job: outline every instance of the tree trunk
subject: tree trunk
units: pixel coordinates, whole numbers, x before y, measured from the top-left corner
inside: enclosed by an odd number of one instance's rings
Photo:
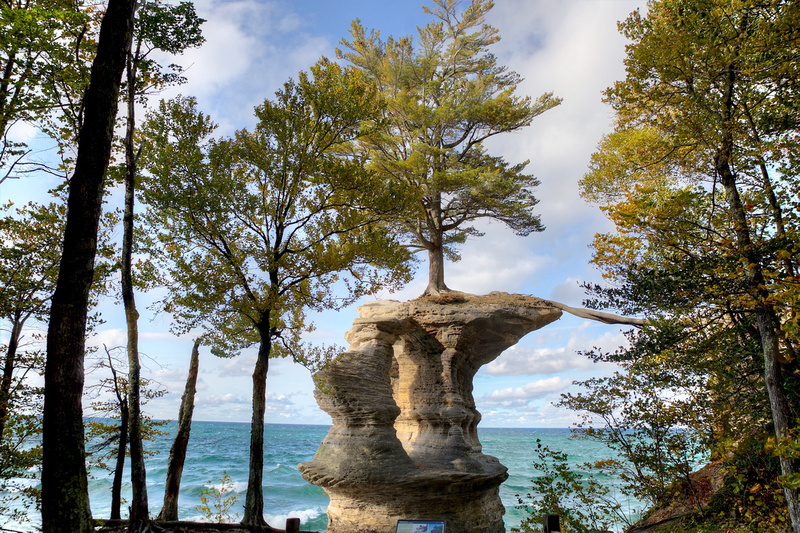
[[[93,531],[89,501],[85,455],[82,398],[83,393],[85,338],[89,291],[93,278],[99,220],[102,208],[103,184],[109,160],[122,74],[131,40],[136,0],[110,0],[101,24],[97,51],[92,68],[89,86],[84,97],[84,121],[80,130],[75,172],[69,186],[68,212],[58,279],[52,302],[48,329],[43,422],[42,507],[42,528],[45,533],[87,533]]]
[[[785,397],[781,365],[779,361],[780,343],[778,320],[773,308],[765,303],[760,303],[756,310],[756,314],[764,358],[765,372],[765,381],[768,393],[776,440],[778,441],[789,436],[789,432],[793,426],[790,416],[790,409]],[[794,533],[800,533],[800,491],[784,487],[783,490],[789,512]],[[782,475],[796,474],[797,470],[791,459],[781,456],[780,461]]]
[[[112,486],[112,498],[110,515],[110,519],[121,519],[121,491],[128,440],[129,414],[127,399],[123,398],[124,401],[120,402],[120,436],[117,451],[117,455]]]
[[[178,503],[180,484],[190,433],[199,363],[199,350],[200,338],[194,341],[191,357],[189,371],[179,411],[178,427],[173,445],[170,451],[163,507],[157,519],[167,521],[178,521]]]
[[[444,293],[451,292],[444,282],[444,258],[443,229],[441,202],[441,193],[437,192],[427,199],[425,204],[426,217],[425,224],[429,238],[425,239],[423,235],[419,233],[418,237],[428,251],[429,267],[429,280],[428,285],[423,294],[435,296]]]
[[[0,443],[3,443],[3,435],[9,412],[11,399],[11,392],[13,380],[13,374],[16,369],[18,344],[23,322],[16,318],[13,323],[3,367],[3,375],[0,384]]]
[[[735,176],[730,167],[730,151],[723,149],[716,159],[715,165],[725,191],[741,256],[746,263],[747,281],[756,302],[755,311],[765,364],[764,375],[774,427],[775,436],[778,441],[787,437],[793,425],[789,407],[785,397],[784,384],[779,360],[780,346],[780,326],[773,306],[768,303],[769,295],[765,287],[764,278],[759,259],[754,253],[746,213],[739,194]],[[800,533],[800,491],[784,487],[784,495],[786,499],[794,533]],[[797,472],[791,459],[780,457],[782,475],[788,475]]]
[[[437,295],[451,291],[446,285],[444,281],[444,257],[443,248],[440,243],[439,246],[428,249],[429,268],[429,282],[424,292],[425,295]]]
[[[251,432],[249,474],[242,525],[258,530],[273,530],[266,523],[263,517],[263,475],[264,431],[266,400],[266,384],[271,348],[270,313],[266,313],[262,323],[258,328],[260,336],[260,342],[257,360],[252,377],[253,385]]]
[[[148,530],[150,521],[146,481],[146,470],[141,432],[142,423],[140,393],[141,371],[138,346],[138,316],[133,289],[132,257],[133,247],[136,162],[133,146],[133,137],[135,124],[134,107],[136,69],[129,56],[127,81],[128,93],[128,116],[125,141],[126,163],[125,183],[126,187],[125,204],[123,219],[123,237],[121,269],[122,279],[122,298],[125,311],[127,330],[127,351],[129,366],[128,390],[129,422],[129,434],[131,466],[132,500],[130,505],[129,532]]]

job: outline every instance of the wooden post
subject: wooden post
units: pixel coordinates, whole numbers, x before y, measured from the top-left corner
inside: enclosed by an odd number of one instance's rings
[[[299,533],[300,529],[300,518],[287,518],[285,528],[285,533]]]

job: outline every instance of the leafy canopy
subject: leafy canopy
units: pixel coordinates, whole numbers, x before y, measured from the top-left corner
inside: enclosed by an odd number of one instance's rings
[[[148,142],[143,155],[150,176],[143,195],[162,260],[167,264],[169,293],[163,304],[177,319],[183,330],[203,325],[219,353],[232,353],[265,335],[277,337],[276,355],[299,354],[300,334],[311,327],[305,323],[305,311],[340,307],[380,287],[403,282],[408,274],[405,252],[384,232],[374,227],[378,212],[393,208],[390,199],[378,193],[382,186],[353,153],[353,144],[361,138],[364,120],[375,119],[381,99],[358,71],[323,61],[278,91],[275,99],[256,108],[258,123],[253,131],[241,131],[229,139],[211,139],[215,126],[190,97],[162,103],[157,113],[150,114],[143,131]]]
[[[561,102],[549,92],[534,100],[514,94],[521,77],[498,63],[488,48],[500,39],[496,29],[485,23],[485,16],[493,5],[487,0],[474,0],[461,11],[457,0],[435,0],[432,8],[423,8],[434,20],[418,30],[417,43],[409,36],[382,40],[378,31],[366,31],[358,20],[352,22],[351,40],[343,40],[337,54],[357,67],[375,84],[386,102],[376,129],[359,144],[360,151],[369,158],[371,169],[387,182],[401,185],[404,192],[401,209],[392,217],[392,228],[410,248],[440,255],[444,250],[453,259],[457,258],[453,244],[462,243],[467,237],[481,235],[472,223],[481,218],[499,220],[523,236],[543,229],[538,216],[531,212],[537,202],[531,191],[539,183],[536,178],[523,172],[527,162],[512,164],[488,152],[483,142],[492,137],[528,126],[535,117]],[[441,278],[436,284],[443,287]]]

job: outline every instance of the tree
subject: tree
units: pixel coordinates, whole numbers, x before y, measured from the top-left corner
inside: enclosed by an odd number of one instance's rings
[[[80,102],[75,101],[75,95],[84,93],[88,77],[87,55],[93,44],[92,33],[94,26],[92,9],[79,2],[60,0],[7,0],[0,7],[0,100],[0,180],[10,176],[45,170],[55,172],[52,168],[25,157],[32,151],[23,142],[15,141],[8,135],[17,123],[35,123],[57,140],[73,141],[80,121]]]
[[[28,478],[41,465],[41,446],[36,444],[41,435],[42,388],[35,384],[35,379],[44,369],[44,355],[38,347],[43,340],[37,330],[46,320],[58,273],[66,209],[63,203],[57,201],[44,205],[26,204],[0,220],[0,320],[9,326],[8,344],[3,347],[0,389],[0,478],[4,484],[13,483],[12,478]],[[29,507],[39,507],[39,490],[22,486],[18,493],[30,501]],[[103,264],[95,271],[96,281],[93,290],[97,292],[108,272],[107,265]],[[99,256],[106,257],[112,253],[102,236]],[[0,513],[11,518],[11,511]],[[11,208],[10,203],[3,207]]]
[[[337,54],[362,70],[377,86],[386,103],[378,128],[359,145],[370,159],[370,167],[385,181],[396,185],[405,193],[392,221],[392,228],[415,251],[428,251],[430,281],[424,294],[436,294],[448,291],[444,278],[444,256],[458,258],[453,246],[481,233],[471,224],[482,217],[501,221],[521,235],[543,230],[539,217],[531,212],[537,202],[530,190],[540,183],[536,178],[523,172],[527,162],[512,164],[487,152],[483,142],[493,136],[527,127],[536,116],[559,104],[560,100],[548,92],[535,100],[513,94],[522,78],[500,65],[488,49],[500,39],[497,30],[484,23],[484,18],[493,5],[490,0],[472,0],[461,14],[458,0],[434,0],[435,8],[423,8],[436,19],[419,30],[419,41],[416,50],[411,37],[382,41],[378,31],[366,32],[357,19],[350,30],[352,41],[342,40],[345,51],[337,50]]]
[[[178,521],[178,503],[180,483],[190,436],[195,393],[199,366],[199,354],[200,338],[194,341],[192,350],[188,375],[179,411],[178,426],[173,444],[170,450],[163,506],[159,514],[159,519],[166,521]]]
[[[148,529],[149,515],[144,454],[142,446],[140,400],[140,366],[138,346],[138,312],[135,305],[133,268],[132,261],[134,241],[134,208],[139,156],[134,147],[134,138],[136,127],[135,104],[144,100],[149,91],[160,89],[167,85],[183,82],[179,67],[172,65],[166,70],[149,56],[155,51],[177,54],[183,52],[186,48],[199,46],[204,41],[200,29],[203,20],[196,16],[193,5],[187,2],[180,2],[177,6],[163,5],[158,2],[148,2],[140,9],[135,22],[132,46],[127,58],[125,92],[127,104],[126,132],[124,140],[125,158],[125,203],[123,219],[123,240],[121,265],[122,297],[125,312],[128,340],[128,399],[131,458],[131,476],[133,491],[129,529],[133,531],[144,531]]]
[[[61,244],[60,240],[65,209],[55,204],[44,206],[29,204],[16,211],[16,216],[9,216],[0,221],[0,233],[3,243],[0,251],[0,315],[11,327],[9,340],[3,359],[3,375],[0,384],[0,442],[3,441],[5,425],[9,415],[13,376],[18,369],[19,348],[25,325],[30,318],[37,322],[45,318],[57,275]]]
[[[84,460],[84,431],[82,415],[83,364],[89,292],[92,282],[104,180],[109,161],[121,79],[131,40],[136,3],[131,0],[110,0],[101,25],[97,51],[84,101],[83,121],[80,133],[75,171],[70,182],[67,219],[58,278],[52,302],[48,331],[43,424],[42,503],[42,528],[46,533],[67,532],[75,533],[92,531],[86,470]]]
[[[0,318],[10,326],[8,345],[3,347],[0,388],[0,482],[6,491],[12,488],[18,488],[17,495],[22,496],[32,508],[39,505],[38,492],[25,487],[15,487],[14,479],[26,478],[40,465],[42,448],[36,444],[41,432],[39,417],[41,413],[41,388],[33,385],[31,379],[43,369],[43,355],[39,350],[26,348],[24,340],[26,324],[41,320],[45,317],[57,274],[60,255],[60,241],[65,209],[53,203],[46,206],[29,204],[17,209],[14,216],[7,216],[0,221]],[[17,519],[25,518],[10,509],[10,502],[4,500],[0,505],[1,516]]]
[[[572,468],[568,463],[568,453],[552,450],[536,438],[535,459],[533,465],[538,475],[532,481],[532,490],[523,497],[516,495],[519,503],[526,515],[521,522],[519,528],[512,528],[512,532],[539,530],[543,514],[554,514],[560,517],[561,530],[565,533],[588,533],[605,530],[613,526],[631,526],[630,522],[622,511],[622,506],[609,494],[610,489],[598,481],[593,465],[585,463]]]
[[[796,158],[790,155],[797,149],[797,72],[800,55],[800,9],[795,3],[778,1],[765,3],[706,0],[690,3],[668,0],[650,3],[646,18],[635,12],[620,27],[631,42],[626,60],[627,78],[608,90],[606,96],[618,115],[616,131],[604,141],[583,184],[589,198],[601,201],[616,224],[620,234],[596,238],[597,259],[612,277],[623,280],[635,262],[699,282],[693,287],[683,283],[681,296],[711,317],[724,315],[754,328],[759,343],[764,385],[769,399],[772,426],[778,440],[786,436],[797,420],[793,405],[797,354],[796,313],[792,307],[796,292],[798,216],[791,191],[796,190]],[[800,504],[797,492],[786,486],[785,495],[795,532],[800,531]],[[783,474],[794,473],[794,466],[788,458],[781,458]],[[616,178],[627,179],[627,189]]]
[[[117,367],[125,368],[125,361],[111,353],[122,351],[121,347],[110,349],[104,346],[105,359],[101,358],[89,372],[96,371],[104,372],[108,370],[112,375],[104,377],[87,391],[92,399],[91,410],[101,419],[88,419],[87,424],[87,441],[90,445],[91,466],[109,470],[113,476],[112,486],[110,519],[121,519],[122,487],[125,459],[129,452],[130,414],[128,393],[128,379],[124,373],[118,372]],[[143,440],[152,440],[164,433],[158,429],[168,421],[154,421],[150,417],[142,415],[139,422],[140,426],[138,433]],[[146,380],[142,380],[140,384],[141,405],[146,404],[150,400],[164,396],[168,392],[162,388],[154,387]],[[143,455],[152,456],[159,451],[143,452]],[[108,468],[109,461],[114,461],[114,467]],[[102,419],[119,420],[110,423]]]
[[[690,476],[697,461],[709,456],[709,445],[712,440],[710,419],[712,398],[708,396],[710,376],[695,366],[686,364],[678,352],[686,342],[678,342],[677,334],[685,334],[685,329],[661,322],[627,334],[633,347],[610,354],[590,352],[589,356],[598,361],[615,361],[623,367],[609,377],[593,378],[578,383],[581,392],[562,394],[560,405],[579,412],[581,420],[574,431],[577,437],[596,440],[605,444],[613,451],[613,458],[597,462],[594,469],[622,480],[622,492],[653,508],[661,504],[675,483],[684,484],[691,493],[694,489]],[[700,502],[695,497],[695,506],[702,512]]]
[[[41,462],[42,447],[39,443],[41,435],[42,388],[34,384],[29,378],[38,374],[42,371],[44,363],[44,355],[40,350],[19,350],[14,359],[15,371],[8,382],[9,388],[8,393],[4,398],[4,418],[3,437],[0,441],[0,518],[0,528],[8,521],[25,522],[31,520],[27,510],[39,509],[41,493],[35,483],[30,483],[35,477]]]
[[[150,176],[144,197],[169,265],[170,288],[165,308],[187,329],[204,323],[214,354],[230,354],[257,342],[258,354],[253,374],[253,406],[248,487],[242,524],[255,528],[266,527],[263,517],[263,440],[268,362],[270,356],[288,356],[309,362],[315,352],[304,348],[301,335],[310,328],[304,315],[307,309],[338,308],[379,287],[407,279],[406,252],[375,224],[377,213],[392,208],[391,199],[376,193],[383,187],[352,152],[352,144],[361,138],[364,122],[377,118],[379,95],[357,70],[322,61],[296,80],[285,83],[274,99],[256,108],[258,123],[252,132],[239,131],[233,139],[210,140],[215,125],[197,109],[193,99],[182,98],[163,103],[143,128],[149,143],[142,156]]]

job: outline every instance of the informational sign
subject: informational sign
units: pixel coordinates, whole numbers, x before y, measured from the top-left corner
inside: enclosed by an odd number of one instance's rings
[[[445,520],[398,520],[395,533],[445,533]]]

